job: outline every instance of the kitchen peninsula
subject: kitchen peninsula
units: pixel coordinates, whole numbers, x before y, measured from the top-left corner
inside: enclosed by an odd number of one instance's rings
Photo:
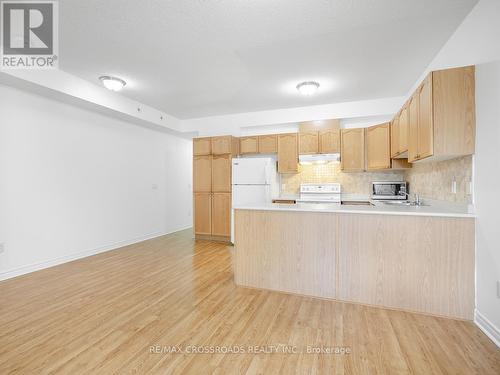
[[[261,206],[245,207],[235,207],[235,280],[238,285],[386,307],[469,320],[473,318],[474,302],[474,236],[475,217],[465,211],[440,209],[429,207],[361,207],[331,206],[321,207],[306,204],[288,205],[269,204]]]
[[[358,206],[340,205],[340,198],[332,196],[332,205],[299,203],[292,205],[270,203],[277,198],[292,201],[290,193],[296,193],[300,184],[300,202],[309,201],[302,193],[315,193],[307,189],[307,183],[328,183],[320,190],[340,194],[340,185],[351,185],[342,194],[342,201],[358,201],[369,181],[382,185],[388,183],[389,196],[406,199],[411,193],[397,186],[409,176],[427,179],[425,183],[411,184],[410,192],[417,195],[423,186],[445,193],[450,185],[453,195],[460,185],[464,197],[472,195],[470,160],[475,151],[475,66],[467,66],[430,72],[390,122],[359,128],[341,126],[339,119],[306,122],[298,124],[298,132],[248,135],[239,138],[239,143],[231,135],[200,138],[193,140],[194,212],[194,231],[197,239],[228,240],[230,234],[235,247],[234,273],[236,285],[353,302],[469,320],[473,320],[475,303],[474,279],[475,219],[464,205],[433,203],[426,206],[368,205]],[[443,163],[436,174],[421,166]],[[439,173],[447,175],[435,185],[430,178]],[[463,171],[467,171],[459,184],[456,177]],[[317,169],[308,168],[320,159]],[[466,198],[459,203],[470,203]]]

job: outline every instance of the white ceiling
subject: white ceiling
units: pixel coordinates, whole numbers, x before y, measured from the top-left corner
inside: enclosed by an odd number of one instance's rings
[[[60,0],[60,68],[97,84],[99,75],[110,74],[124,78],[128,84],[123,94],[182,119],[235,113],[388,97],[405,95],[435,55],[478,0],[150,0],[146,1],[128,0]],[[318,80],[322,86],[318,95],[309,98],[300,96],[293,87],[302,80]]]

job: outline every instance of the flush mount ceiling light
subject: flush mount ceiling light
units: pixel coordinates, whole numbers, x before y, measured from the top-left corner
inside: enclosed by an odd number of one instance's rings
[[[300,83],[296,86],[296,88],[300,93],[301,94],[305,96],[310,96],[316,93],[320,86],[321,85],[317,82],[313,81],[308,81]]]
[[[119,78],[111,76],[102,76],[98,79],[103,83],[104,87],[112,91],[119,91],[126,85],[125,81]]]

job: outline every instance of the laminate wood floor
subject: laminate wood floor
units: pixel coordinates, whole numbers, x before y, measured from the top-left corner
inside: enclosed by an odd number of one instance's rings
[[[205,241],[193,241],[191,231],[183,231],[5,281],[0,283],[0,374],[150,374],[455,374],[500,374],[500,351],[473,323],[331,301],[235,287],[231,267],[231,246]]]

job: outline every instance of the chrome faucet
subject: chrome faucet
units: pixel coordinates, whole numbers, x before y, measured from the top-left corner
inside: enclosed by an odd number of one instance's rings
[[[422,204],[422,202],[419,195],[418,194],[414,194],[414,200],[413,204],[416,206],[421,206]]]
[[[418,194],[414,194],[414,201],[410,203],[412,204],[410,205],[419,206],[423,205],[423,202]],[[406,195],[404,196],[408,199],[410,198],[410,194],[402,191],[403,192],[399,192],[400,195]]]

